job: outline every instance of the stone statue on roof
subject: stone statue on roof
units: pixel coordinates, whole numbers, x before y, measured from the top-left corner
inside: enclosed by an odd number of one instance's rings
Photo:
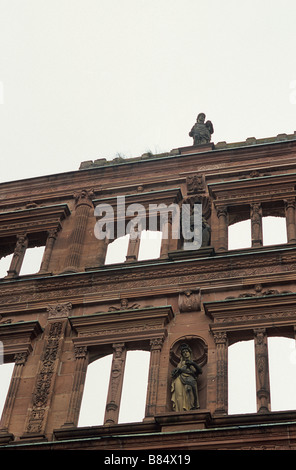
[[[199,113],[196,122],[189,133],[189,137],[193,137],[193,145],[197,145],[209,143],[211,140],[211,134],[213,134],[214,130],[212,122],[208,120],[208,121],[205,122],[206,115],[203,113]]]

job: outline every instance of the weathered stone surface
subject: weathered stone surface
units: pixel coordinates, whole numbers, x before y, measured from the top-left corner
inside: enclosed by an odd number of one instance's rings
[[[3,449],[34,448],[34,442],[38,442],[38,449],[118,449],[296,449],[294,412],[271,412],[266,363],[266,335],[279,334],[293,338],[296,324],[296,258],[295,201],[296,139],[294,135],[265,139],[247,139],[245,143],[216,145],[209,142],[181,148],[165,154],[111,162],[99,161],[84,162],[77,171],[0,184],[0,257],[15,252],[20,235],[25,235],[23,247],[46,246],[40,273],[19,277],[19,266],[15,258],[12,276],[0,279],[0,340],[4,345],[5,361],[16,363],[1,423],[0,444]],[[172,239],[172,222],[169,218],[166,225],[171,238],[163,242],[160,259],[137,261],[138,249],[130,245],[128,262],[105,266],[104,259],[110,238],[103,245],[95,236],[95,207],[104,200],[114,208],[116,220],[120,220],[116,204],[116,196],[124,196],[127,204],[176,204],[202,202],[204,220],[211,230],[206,246],[196,250],[182,250],[182,241]],[[257,391],[258,414],[235,416],[227,415],[227,347],[234,342],[251,338],[256,339]],[[151,353],[145,417],[142,423],[117,424],[126,351],[131,349],[143,349]],[[89,360],[113,353],[113,366],[104,426],[76,428]],[[172,411],[170,387],[171,372],[175,366],[179,344],[189,344],[202,370],[197,382],[200,409],[181,413]],[[287,221],[287,243],[279,246],[263,246],[261,218],[268,215],[284,216]],[[232,251],[228,250],[228,225],[247,219],[252,219],[252,248]]]

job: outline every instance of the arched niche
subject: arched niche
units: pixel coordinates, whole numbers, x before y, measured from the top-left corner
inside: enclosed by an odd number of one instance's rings
[[[169,356],[170,365],[168,385],[169,387],[169,396],[171,400],[171,375],[173,370],[178,364],[180,360],[181,352],[181,345],[185,343],[189,346],[192,351],[192,358],[202,369],[202,374],[198,376],[197,383],[199,395],[200,409],[207,409],[207,373],[208,351],[208,347],[204,339],[196,335],[187,335],[177,339],[172,345],[170,349],[170,358]],[[172,409],[171,402],[170,404],[170,409]]]

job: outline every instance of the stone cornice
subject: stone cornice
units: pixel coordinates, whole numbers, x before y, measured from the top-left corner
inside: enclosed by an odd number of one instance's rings
[[[254,144],[242,143],[223,146],[217,144],[214,149],[203,152],[198,152],[192,146],[192,153],[181,154],[178,149],[158,158],[132,158],[120,163],[114,163],[109,165],[57,174],[26,179],[21,181],[22,189],[21,199],[19,193],[20,180],[0,184],[0,206],[14,205],[21,202],[25,203],[32,200],[39,203],[43,201],[68,200],[72,198],[73,191],[77,190],[94,188],[96,193],[100,194],[102,182],[110,188],[117,186],[124,180],[127,186],[136,186],[143,185],[148,180],[151,186],[154,180],[158,183],[169,175],[175,180],[181,175],[180,170],[191,172],[201,171],[213,173],[219,163],[221,171],[226,164],[229,171],[239,170],[242,166],[246,169],[254,166],[254,160],[258,164],[267,168],[276,164],[283,164],[283,156],[285,156],[284,166],[295,162],[295,155],[294,150],[296,143],[295,135],[284,140],[276,140],[260,139]]]
[[[38,321],[28,321],[26,322],[20,322],[4,324],[0,324],[0,339],[3,343],[4,354],[5,358],[10,359],[16,354],[21,353],[25,353],[29,354],[32,350],[32,341],[38,336],[42,333],[42,329]]]
[[[282,200],[286,198],[296,197],[295,184],[296,173],[292,173],[266,176],[259,177],[209,183],[208,186],[210,194],[215,201],[215,204],[232,205],[237,204],[248,203],[256,201],[261,202],[273,200]]]
[[[20,233],[28,233],[44,231],[48,231],[60,228],[60,222],[71,213],[67,204],[59,204],[57,205],[38,206],[20,210],[0,212],[0,237],[6,237]]]
[[[159,338],[164,339],[167,333],[166,326],[174,317],[173,308],[169,306],[152,307],[122,310],[117,312],[106,312],[83,316],[69,317],[70,324],[77,335],[73,340],[75,346],[89,346],[106,345],[121,342],[131,342],[133,343],[144,342],[148,345],[151,340]]]
[[[205,314],[214,322],[209,326],[213,333],[224,332],[231,332],[247,330],[253,330],[258,327],[271,328],[276,324],[276,328],[281,328],[296,325],[296,293],[287,293],[283,294],[269,295],[261,296],[247,297],[236,299],[229,299],[220,301],[206,302],[204,304]]]

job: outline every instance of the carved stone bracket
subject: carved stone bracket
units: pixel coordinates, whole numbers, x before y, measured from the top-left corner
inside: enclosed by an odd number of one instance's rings
[[[69,316],[72,309],[72,304],[69,302],[65,303],[49,305],[47,308],[48,314],[48,319],[61,318],[66,318]]]
[[[201,307],[201,296],[200,289],[189,289],[179,293],[179,297],[178,301],[179,309],[181,313],[185,312],[200,311]]]
[[[198,193],[206,191],[205,190],[205,185],[204,176],[201,174],[193,174],[191,175],[190,175],[186,178],[187,194],[194,194]]]

